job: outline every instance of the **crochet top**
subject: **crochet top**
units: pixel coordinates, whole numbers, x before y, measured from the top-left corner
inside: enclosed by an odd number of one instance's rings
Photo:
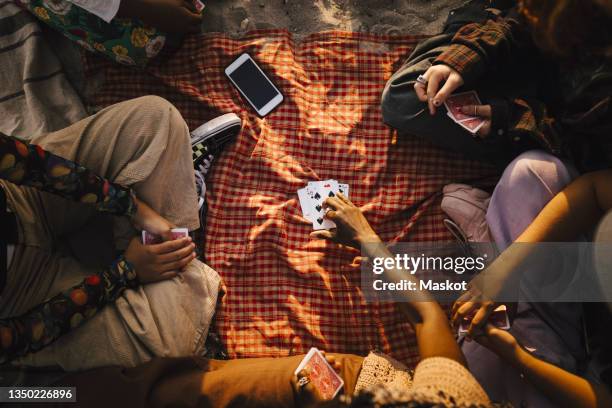
[[[371,352],[364,360],[356,386],[351,405],[407,407],[437,406],[452,407],[488,407],[492,405],[487,395],[478,382],[464,366],[453,360],[442,357],[432,357],[421,361],[412,374],[402,363],[382,354]]]

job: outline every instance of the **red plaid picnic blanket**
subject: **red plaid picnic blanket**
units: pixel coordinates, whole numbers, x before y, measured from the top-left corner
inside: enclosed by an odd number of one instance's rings
[[[333,352],[364,354],[376,348],[410,365],[418,361],[413,331],[392,305],[366,303],[360,289],[360,270],[356,251],[308,238],[313,226],[302,217],[296,191],[309,181],[333,178],[350,185],[350,195],[385,241],[394,242],[405,240],[427,242],[451,239],[443,226],[439,200],[431,197],[447,183],[478,178],[487,171],[478,165],[437,149],[414,137],[398,137],[382,121],[379,105],[384,84],[422,37],[410,36],[395,37],[341,32],[316,33],[297,43],[286,30],[255,31],[236,41],[220,33],[191,37],[169,62],[144,73],[88,57],[88,79],[101,70],[106,80],[91,102],[99,107],[147,94],[161,95],[176,105],[192,129],[219,113],[237,112],[245,123],[237,141],[218,157],[208,183],[208,210],[205,248],[207,261],[223,277],[226,293],[216,315],[216,327],[231,357],[285,356],[305,352],[312,346]],[[224,76],[224,68],[243,52],[251,53],[282,91],[286,101],[265,119],[258,118]]]

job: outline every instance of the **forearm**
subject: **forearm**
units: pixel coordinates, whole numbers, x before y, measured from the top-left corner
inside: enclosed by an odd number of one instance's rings
[[[112,266],[100,273],[88,277],[81,283],[55,296],[18,317],[0,320],[0,364],[39,350],[92,317],[107,304],[116,300],[126,288],[135,287],[138,283],[134,268],[121,256]]]
[[[560,368],[539,359],[522,349],[517,350],[516,358],[514,362],[515,367],[520,370],[527,380],[557,404],[562,407],[607,407],[612,406],[612,397],[610,393],[603,385],[593,384],[583,378],[570,373]]]
[[[413,324],[415,331],[419,352],[420,358],[425,359],[431,357],[445,357],[456,361],[465,366],[467,366],[466,360],[457,343],[454,333],[453,333],[446,313],[440,307],[436,301],[432,303],[439,307],[429,307],[426,314],[422,314],[423,318],[421,323]]]
[[[604,171],[586,174],[576,180],[549,202],[531,224],[518,238],[516,242],[530,243],[541,242],[565,242],[575,240],[578,236],[591,230],[608,210],[612,209],[612,170]]]
[[[516,281],[523,265],[534,251],[534,246],[525,244],[534,244],[540,242],[570,242],[592,229],[606,212],[612,208],[612,171],[608,170],[584,175],[572,183],[550,201],[521,235],[487,268],[486,272],[475,278],[473,284],[483,293],[485,298],[494,300],[500,294],[507,282]]]
[[[436,300],[425,290],[416,295],[411,296],[406,294],[402,302],[398,302],[398,308],[408,316],[415,330],[419,352],[421,359],[432,357],[446,357],[466,365],[465,359],[455,340],[447,315]],[[371,237],[362,248],[368,258],[394,258],[391,253],[378,237]],[[403,280],[417,280],[413,275],[393,269],[385,270],[386,280],[390,282]]]
[[[57,195],[70,200],[94,206],[100,211],[120,215],[133,215],[136,211],[136,206],[129,188],[117,184],[103,178],[88,169],[69,160],[58,156],[41,148],[40,146],[28,144],[15,138],[0,134],[0,158],[2,158],[2,165],[0,169],[0,177],[14,184],[31,187]]]

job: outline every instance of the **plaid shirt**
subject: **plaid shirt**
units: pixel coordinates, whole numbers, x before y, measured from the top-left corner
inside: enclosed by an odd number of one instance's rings
[[[465,84],[473,84],[486,72],[511,60],[515,51],[529,34],[524,25],[518,19],[507,17],[487,20],[484,24],[473,23],[463,26],[455,35],[450,46],[435,60],[433,64],[444,64],[456,70],[463,77]],[[501,118],[494,128],[500,135],[506,134],[517,148],[525,143],[535,142],[538,146],[556,154],[560,153],[560,145],[559,136],[555,126],[554,119],[548,116],[545,105],[540,101],[532,99],[512,98],[514,99],[493,102],[493,122],[496,118]]]

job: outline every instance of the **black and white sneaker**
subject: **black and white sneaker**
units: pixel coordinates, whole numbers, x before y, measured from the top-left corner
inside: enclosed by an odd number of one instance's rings
[[[214,156],[222,149],[224,145],[235,137],[241,128],[241,120],[235,113],[228,113],[211,120],[205,123],[190,133],[193,153],[194,168],[198,168],[207,157],[211,155]]]
[[[202,223],[205,215],[205,197],[206,189],[205,178],[211,166],[215,156],[221,151],[225,144],[232,140],[239,132],[241,128],[241,120],[235,113],[228,113],[211,120],[205,123],[191,132],[191,141],[193,153],[193,163],[195,172],[196,184],[198,195],[198,206]]]

